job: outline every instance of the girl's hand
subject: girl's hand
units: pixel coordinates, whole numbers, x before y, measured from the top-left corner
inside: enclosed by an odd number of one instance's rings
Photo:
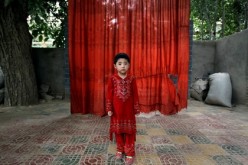
[[[108,116],[112,116],[113,112],[112,114],[112,111],[108,111]]]

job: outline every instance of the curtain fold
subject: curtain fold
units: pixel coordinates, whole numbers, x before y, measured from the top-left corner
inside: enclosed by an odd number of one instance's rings
[[[85,114],[90,113],[102,116],[104,115],[106,84],[109,76],[115,72],[113,65],[113,57],[120,52],[124,52],[130,55],[131,61],[130,73],[136,75],[141,111],[146,113],[157,110],[166,115],[174,114],[187,107],[188,85],[189,45],[189,20],[190,0],[86,0],[69,0],[69,8],[68,12],[69,18],[69,56],[71,99],[71,113],[80,113]]]

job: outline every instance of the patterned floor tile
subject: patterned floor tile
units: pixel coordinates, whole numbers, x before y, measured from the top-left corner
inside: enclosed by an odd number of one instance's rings
[[[151,138],[149,136],[141,135],[137,135],[136,138],[136,142],[138,143],[142,143],[147,144],[151,143]]]
[[[52,137],[51,135],[47,134],[43,135],[37,135],[32,138],[32,142],[34,143],[43,144],[48,142]]]
[[[12,141],[11,142],[11,143],[15,143],[20,144],[21,143],[25,143],[29,141],[31,141],[29,140],[33,137],[31,136],[25,135],[27,136],[22,136],[14,137]]]
[[[232,144],[232,139],[231,141],[230,137],[221,135],[219,136],[215,135],[217,136],[206,136],[212,143],[219,144]]]
[[[248,155],[248,151],[237,145],[225,144],[221,145],[221,147],[227,152],[232,155]]]
[[[30,154],[30,153],[34,154],[35,153],[39,153],[37,152],[41,151],[41,147],[39,145],[35,144],[27,143],[28,144],[24,144],[14,151],[15,154],[26,155]]]
[[[161,165],[162,163],[160,160],[159,156],[156,154],[139,154],[136,156],[135,165]]]
[[[180,153],[179,151],[175,146],[171,145],[156,145],[154,146],[156,151],[158,155],[167,154],[179,155]]]
[[[187,136],[196,144],[208,144],[212,142],[205,136],[190,135]]]
[[[193,143],[191,139],[187,136],[170,136],[170,138],[172,142],[172,143],[179,144],[192,144]]]
[[[244,164],[242,165],[246,165],[248,161],[248,155],[232,155],[232,157],[242,163]]]
[[[10,139],[10,135],[9,137],[7,133],[5,136],[3,131],[1,131],[0,136],[0,143],[8,142]]]
[[[101,127],[99,128],[95,128],[93,132],[93,134],[98,135],[103,135],[108,136],[108,129],[104,129]]]
[[[137,118],[136,119],[137,125],[144,124],[146,124],[148,120],[147,118],[139,117]]]
[[[172,144],[172,142],[170,138],[170,137],[162,135],[160,136],[152,136],[150,137],[151,139],[152,144]]]
[[[115,138],[112,142],[109,139],[109,123],[110,119],[108,116],[102,117],[88,114],[86,115],[76,114],[70,115],[68,103],[62,102],[56,104],[51,103],[28,107],[16,107],[6,113],[2,112],[0,116],[0,164],[7,165],[124,165],[124,159],[119,160],[115,160],[116,146]],[[248,111],[231,111],[225,108],[217,106],[210,106],[200,102],[190,101],[188,109],[180,112],[176,115],[166,116],[160,116],[156,115],[151,118],[137,117],[136,156],[134,165],[238,165],[246,165],[248,161]],[[11,113],[16,112],[22,115],[11,117]]]
[[[229,154],[218,145],[216,144],[197,144],[197,145],[200,149],[204,155],[226,155]]]
[[[96,135],[92,136],[90,141],[89,142],[89,143],[96,144],[108,143],[109,141],[109,136],[103,135],[105,136],[101,135]]]
[[[180,145],[182,144],[178,145],[178,143],[176,146],[178,149],[182,154],[186,154],[197,155],[202,154],[202,150],[200,149],[198,145],[193,143],[194,144],[184,144]]]
[[[209,123],[208,126],[210,128],[214,130],[219,129],[225,129],[228,127],[220,123],[216,122],[211,122],[213,123]]]
[[[53,155],[58,154],[60,153],[62,148],[63,148],[63,145],[53,144],[47,144],[43,146],[42,146],[41,150],[41,154],[49,154]]]
[[[61,135],[60,136],[56,135],[52,137],[51,137],[48,142],[48,143],[57,144],[67,144],[70,140],[72,137],[71,136],[67,136]]]
[[[94,155],[90,156],[86,156],[81,158],[79,165],[105,165],[107,160],[106,159],[103,155]]]
[[[82,155],[84,152],[86,148],[86,146],[82,144],[75,144],[73,145],[67,145],[63,146],[61,153],[61,154],[66,155],[74,155],[72,154]]]
[[[230,138],[234,144],[237,144],[241,146],[246,145],[248,144],[248,136],[241,135],[237,134],[231,134]]]
[[[155,150],[152,144],[136,144],[136,152],[140,154],[151,154],[155,152]]]
[[[137,133],[135,134],[140,135],[148,135],[147,130],[145,129],[137,129]]]
[[[103,154],[107,152],[107,145],[109,144],[89,144],[86,149],[84,153],[85,154],[90,155]]]
[[[86,129],[81,129],[80,127],[78,128],[76,129],[78,130],[74,130],[72,135],[78,136],[83,135],[91,135],[92,134],[92,130]]]
[[[186,163],[188,164],[186,165],[216,165],[216,162],[213,160],[212,159],[210,156],[202,155],[184,155]]]
[[[161,155],[160,156],[161,164],[164,165],[187,165],[187,164],[183,156],[181,155],[165,154]]]
[[[162,127],[158,124],[152,123],[148,124],[146,124],[146,129],[156,128],[160,128]]]
[[[69,142],[73,144],[81,144],[82,143],[83,144],[88,143],[89,139],[89,136],[73,136],[70,140]]]
[[[237,134],[238,134],[248,137],[248,133],[247,129],[248,131],[248,126],[243,127],[241,130],[237,130],[236,133]]]
[[[175,120],[175,121],[168,123],[161,124],[162,127],[166,129],[178,129],[185,130],[189,130],[193,129],[193,125],[186,125],[183,123]]]
[[[52,164],[52,162],[53,162],[55,158],[51,155],[35,155],[33,156],[24,162],[26,163],[24,164],[33,165],[45,165]]]
[[[203,134],[197,129],[191,129],[175,128],[169,128],[171,129],[165,128],[166,133],[169,135],[188,135],[201,136],[205,134]]]
[[[50,125],[45,127],[43,126],[42,125],[40,129],[37,128],[36,131],[35,129],[36,133],[33,133],[37,136],[41,136],[47,134],[57,134],[57,129],[59,128],[55,127],[52,127],[54,126]],[[61,126],[62,125],[58,126],[61,127]]]
[[[5,144],[0,144],[0,155],[2,156],[10,153],[14,153],[14,151],[15,151],[23,145],[24,144],[15,144],[7,143]]]
[[[80,155],[60,155],[53,161],[52,165],[78,165],[80,162],[82,156]]]
[[[165,129],[159,128],[150,128],[152,129],[147,129],[147,130],[148,135],[152,136],[151,135],[153,136],[160,135],[165,135],[166,134],[164,130]]]
[[[108,152],[109,153],[115,155],[116,151],[116,144],[114,143],[110,143],[107,150]]]
[[[137,120],[136,123],[137,129],[141,129],[146,130],[146,124],[140,123],[139,124]]]
[[[116,160],[115,155],[113,154],[108,154],[107,163],[107,165],[124,165],[124,159],[122,159]]]
[[[0,161],[2,165],[20,165],[24,164],[24,161],[17,157],[2,157],[4,158],[0,158]]]
[[[175,129],[166,129],[166,133],[169,135],[183,135],[184,134],[183,131]]]
[[[219,130],[213,129],[199,129],[200,132],[205,135],[210,136],[227,136],[231,134],[233,133],[229,131],[230,130],[222,129],[217,129]]]
[[[225,155],[215,155],[214,157],[213,155],[213,159],[217,164],[218,165],[243,165],[243,164],[231,156]]]

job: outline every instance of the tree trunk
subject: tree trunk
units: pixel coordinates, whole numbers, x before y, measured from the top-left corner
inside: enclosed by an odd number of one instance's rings
[[[25,105],[35,104],[38,103],[38,95],[37,86],[33,63],[31,53],[31,44],[32,40],[29,31],[27,21],[28,10],[27,9],[27,4],[28,0],[23,0],[21,3],[17,0],[5,7],[2,0],[0,3],[0,65],[2,68],[4,74],[5,84],[5,95],[4,104],[8,106]]]

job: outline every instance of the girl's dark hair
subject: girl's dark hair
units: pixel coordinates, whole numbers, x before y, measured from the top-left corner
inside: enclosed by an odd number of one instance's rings
[[[114,64],[116,64],[119,59],[122,58],[126,59],[128,62],[129,63],[130,63],[130,59],[128,55],[125,53],[118,53],[114,58]]]

